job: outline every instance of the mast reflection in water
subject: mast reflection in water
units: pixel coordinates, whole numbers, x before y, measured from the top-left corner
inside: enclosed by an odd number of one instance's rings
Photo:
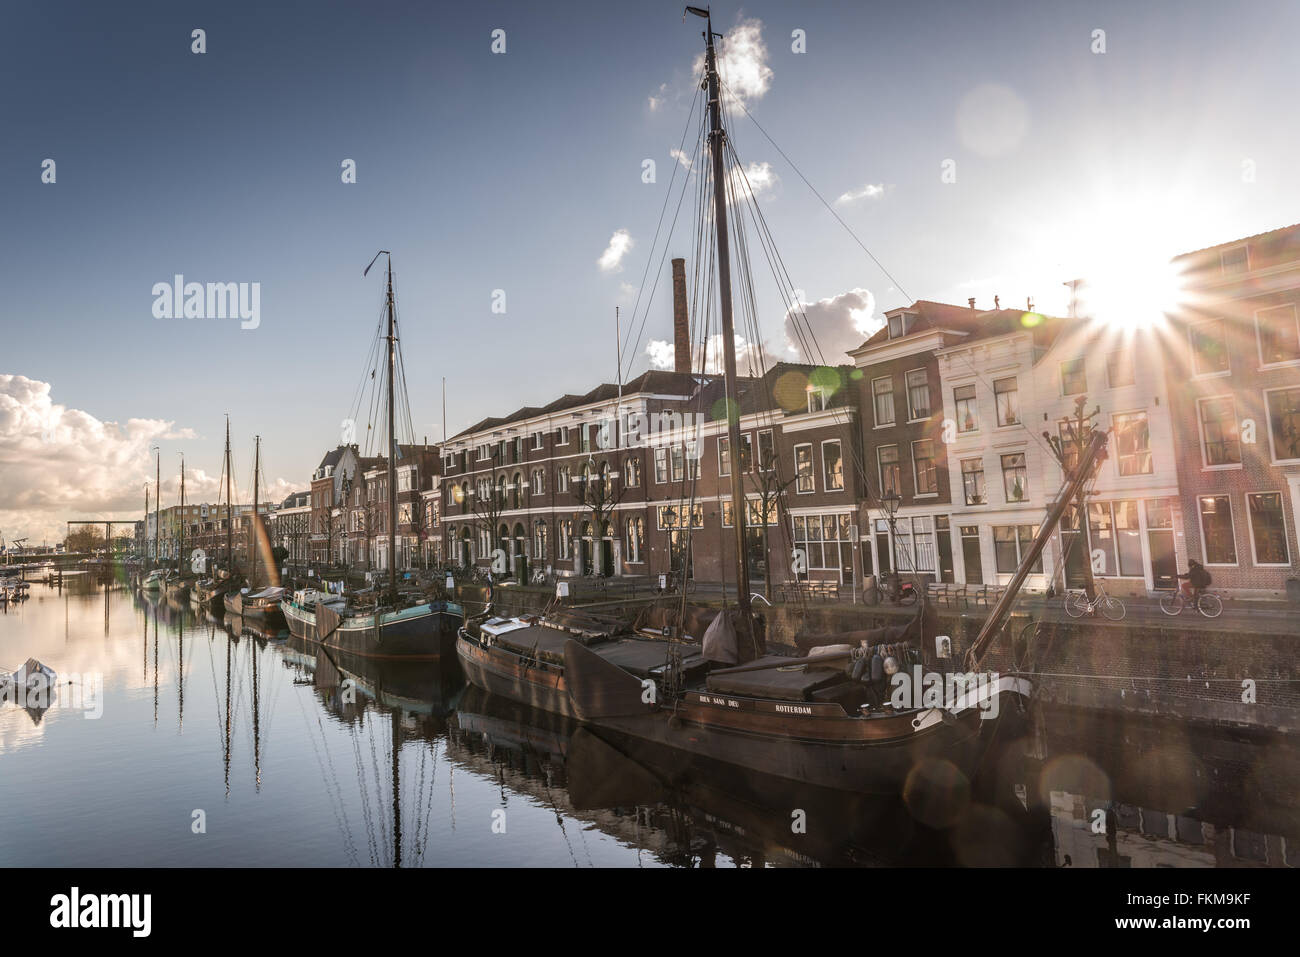
[[[1293,739],[1212,734],[1146,721],[1105,721],[1079,713],[1037,712],[1032,735],[991,756],[973,784],[932,766],[902,799],[867,798],[782,783],[598,735],[571,722],[465,688],[454,661],[402,663],[327,654],[245,621],[195,614],[187,603],[138,595],[122,582],[70,576],[62,589],[34,584],[31,599],[0,613],[0,668],[11,671],[33,656],[63,675],[103,675],[102,717],[92,720],[57,698],[46,708],[0,705],[0,864],[143,866],[282,865],[408,867],[454,865],[664,866],[966,865],[1087,866],[1295,866],[1300,758]]]

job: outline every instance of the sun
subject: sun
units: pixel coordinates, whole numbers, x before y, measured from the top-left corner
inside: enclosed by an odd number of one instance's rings
[[[1162,254],[1153,252],[1150,246],[1134,248],[1120,241],[1115,248],[1107,250],[1082,279],[1078,292],[1078,313],[1098,320],[1114,328],[1136,330],[1163,327],[1167,316],[1177,313],[1185,295],[1181,269]]]

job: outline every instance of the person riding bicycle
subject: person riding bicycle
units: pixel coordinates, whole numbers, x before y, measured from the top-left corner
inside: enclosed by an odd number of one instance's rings
[[[1185,574],[1177,574],[1177,579],[1184,579],[1188,580],[1180,587],[1184,597],[1193,602],[1197,601],[1202,593],[1212,582],[1211,576],[1201,563],[1194,559],[1189,559],[1189,571]]]

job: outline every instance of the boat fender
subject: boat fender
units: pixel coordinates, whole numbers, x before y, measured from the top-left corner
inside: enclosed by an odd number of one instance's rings
[[[872,656],[870,665],[871,683],[878,684],[884,680],[884,659],[878,652]]]

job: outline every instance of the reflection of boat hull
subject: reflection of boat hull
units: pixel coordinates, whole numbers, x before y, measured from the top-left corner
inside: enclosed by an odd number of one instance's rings
[[[983,721],[974,692],[950,711],[938,707],[849,715],[840,704],[750,697],[688,690],[667,709],[643,703],[641,682],[572,640],[566,644],[566,672],[577,712],[613,743],[626,736],[669,749],[678,755],[677,773],[688,776],[696,759],[702,758],[740,769],[821,787],[867,793],[897,793],[913,773],[947,774],[947,761],[970,780],[1001,723],[1017,720],[1031,688],[1023,679],[1003,677],[983,694],[997,702],[997,717]]]
[[[318,633],[315,613],[290,601],[281,601],[280,609],[294,637],[350,654],[374,658],[428,659],[437,658],[449,652],[457,631],[465,618],[460,606],[450,602],[435,602],[394,613],[349,615],[341,620],[336,628],[326,633],[322,640]]]

